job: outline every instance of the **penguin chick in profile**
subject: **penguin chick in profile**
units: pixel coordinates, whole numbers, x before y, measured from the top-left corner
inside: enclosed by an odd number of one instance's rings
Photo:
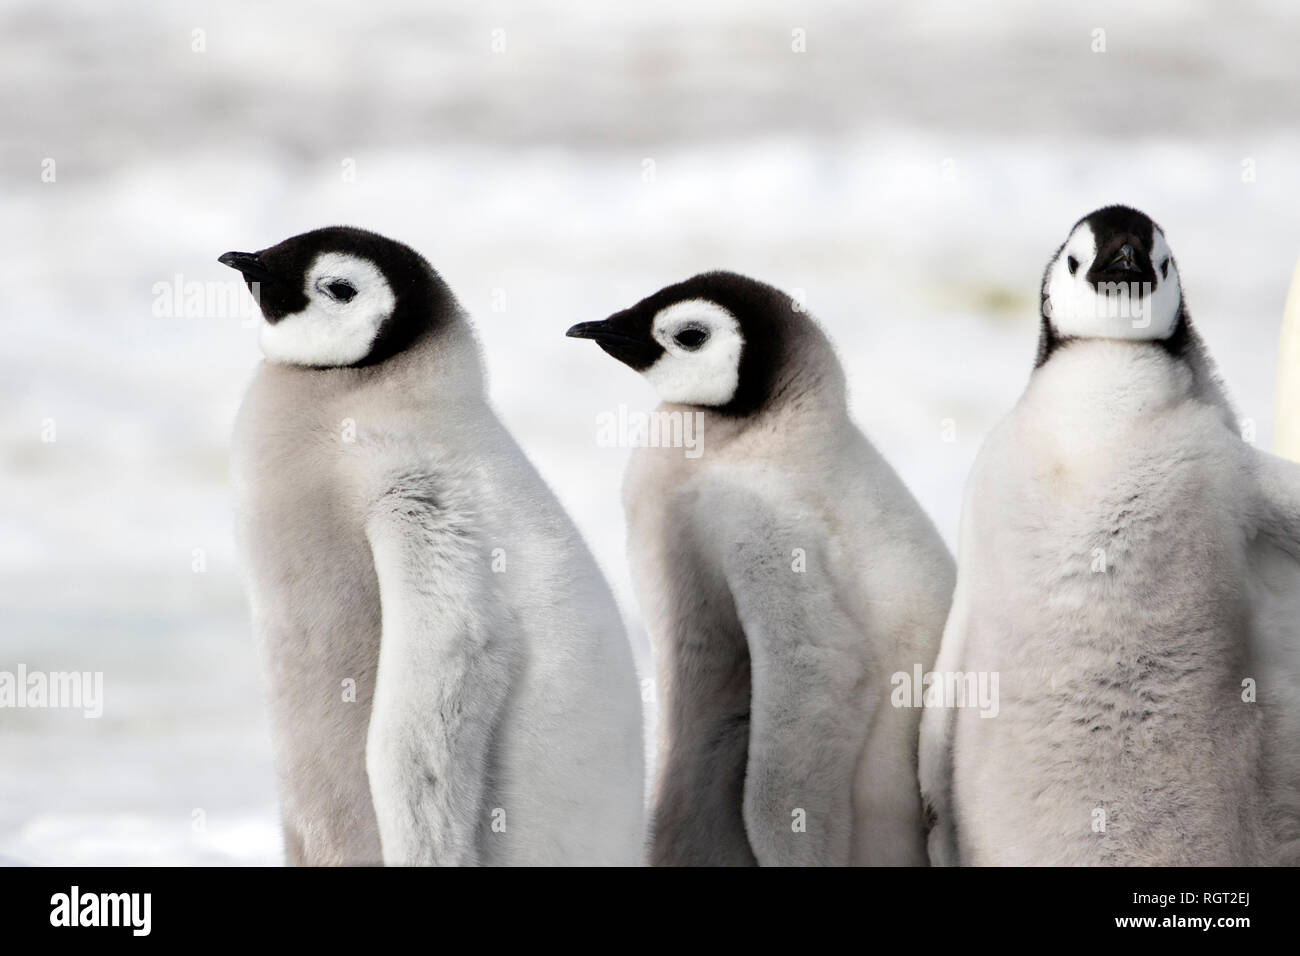
[[[661,396],[659,433],[669,434],[688,416],[697,423],[697,453],[677,447],[640,447],[633,454],[624,489],[629,554],[656,661],[659,708],[658,765],[652,803],[651,861],[657,865],[923,864],[926,858],[915,763],[919,709],[891,706],[891,676],[933,662],[953,586],[953,563],[937,532],[910,493],[849,418],[843,372],[827,338],[785,293],[741,275],[715,271],[672,285],[603,321],[576,324],[567,335],[595,340],[605,352],[643,374]]]
[[[445,283],[420,255],[398,242],[359,229],[336,227],[301,234],[255,254],[227,252],[219,261],[240,271],[260,301],[264,355],[239,413],[233,446],[238,531],[255,624],[268,663],[286,856],[297,864],[635,864],[643,849],[643,763],[639,693],[625,631],[608,587],[573,524],[491,409],[486,397],[479,352],[466,315]]]
[[[951,699],[926,698],[921,741],[922,788],[936,821],[929,843],[934,863],[1042,865],[1211,865],[1300,862],[1300,467],[1247,445],[1184,304],[1179,272],[1162,229],[1135,209],[1113,205],[1081,218],[1048,264],[1043,281],[1040,343],[1036,364],[1021,400],[984,443],[967,483],[961,524],[958,580],[936,673],[999,676],[1000,703],[991,720]]]

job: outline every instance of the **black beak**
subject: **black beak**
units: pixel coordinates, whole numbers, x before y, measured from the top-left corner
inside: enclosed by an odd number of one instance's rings
[[[1142,271],[1136,260],[1136,252],[1133,246],[1125,242],[1106,266],[1107,271],[1132,272]]]
[[[652,366],[664,351],[649,335],[639,334],[626,328],[626,323],[618,322],[616,316],[603,321],[578,323],[567,330],[566,337],[594,340],[608,354],[634,369],[640,371]]]
[[[575,324],[567,330],[566,337],[598,340],[619,335],[604,322],[584,322]]]
[[[1157,281],[1152,265],[1142,245],[1130,238],[1116,236],[1099,250],[1096,262],[1090,270],[1087,278],[1096,289],[1101,283],[1150,283],[1153,289]]]
[[[273,276],[256,253],[249,253],[232,251],[219,256],[217,262],[238,270],[248,281],[268,281]]]

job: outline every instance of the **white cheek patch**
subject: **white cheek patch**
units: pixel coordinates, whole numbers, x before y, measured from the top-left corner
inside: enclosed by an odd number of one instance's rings
[[[304,290],[309,305],[300,312],[286,316],[275,323],[264,322],[260,335],[260,346],[270,362],[323,367],[336,367],[354,364],[367,356],[380,327],[393,312],[396,298],[381,271],[368,260],[341,253],[321,253],[307,271]],[[318,285],[333,279],[344,279],[358,291],[348,303],[336,301],[318,289]]]
[[[1166,241],[1158,230],[1154,230],[1151,260],[1156,272],[1156,288],[1134,296],[1126,282],[1109,289],[1104,284],[1095,290],[1086,277],[1096,255],[1096,242],[1090,227],[1084,223],[1072,235],[1049,273],[1047,291],[1052,325],[1061,336],[1105,338],[1132,340],[1156,340],[1166,338],[1173,330],[1181,297],[1179,279],[1171,257],[1167,276],[1161,274],[1161,265],[1170,254]],[[1079,261],[1079,268],[1072,276],[1067,265],[1070,255]]]
[[[659,312],[652,322],[652,335],[666,352],[644,374],[661,398],[669,402],[706,406],[724,406],[735,396],[739,380],[739,366],[743,343],[739,322],[732,313],[716,303],[701,299],[678,302]],[[674,341],[674,335],[688,325],[708,331],[708,339],[696,350],[685,349]]]
[[[1153,295],[1149,297],[1149,309],[1145,317],[1150,319],[1151,326],[1158,331],[1154,338],[1165,338],[1172,332],[1177,319],[1181,295],[1180,279],[1170,250],[1164,236],[1158,229],[1154,229],[1151,259],[1158,283]],[[1162,271],[1161,265],[1168,261],[1167,273]]]

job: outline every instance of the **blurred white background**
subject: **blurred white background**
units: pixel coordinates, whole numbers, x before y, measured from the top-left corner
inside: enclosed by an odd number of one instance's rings
[[[1300,244],[1300,6],[1287,2],[1041,3],[694,2],[667,0],[627,7],[587,3],[291,3],[8,0],[0,9],[0,563],[0,669],[104,671],[106,702],[98,721],[68,711],[0,710],[0,859],[20,863],[278,863],[280,851],[263,690],[233,550],[227,474],[231,421],[258,356],[255,330],[234,317],[156,318],[155,283],[231,281],[215,257],[335,222],[367,227],[405,241],[429,257],[477,318],[497,408],[581,526],[615,588],[645,667],[644,640],[623,554],[620,480],[628,451],[596,446],[598,412],[653,404],[641,379],[588,344],[563,339],[568,324],[603,317],[666,284],[707,268],[737,269],[801,294],[841,349],[857,418],[954,544],[964,477],[984,435],[1022,391],[1035,352],[1040,271],[1075,219],[1102,204],[1124,201],[1150,212],[1171,238],[1191,308],[1244,419],[1269,443],[1278,323]]]

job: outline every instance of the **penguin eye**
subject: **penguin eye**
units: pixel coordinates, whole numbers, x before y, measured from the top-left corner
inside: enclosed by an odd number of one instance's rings
[[[1170,261],[1167,256],[1163,261],[1161,265],[1161,270],[1162,278],[1167,279],[1168,274],[1169,262]]]
[[[695,327],[689,327],[681,330],[675,334],[674,341],[680,346],[688,350],[695,350],[702,346],[708,338],[708,331]]]
[[[1079,267],[1079,261],[1072,255],[1067,257],[1067,265],[1069,272],[1072,276],[1076,274]]]
[[[357,290],[348,282],[341,280],[333,280],[324,285],[324,289],[330,297],[340,302],[347,303],[357,294]]]

